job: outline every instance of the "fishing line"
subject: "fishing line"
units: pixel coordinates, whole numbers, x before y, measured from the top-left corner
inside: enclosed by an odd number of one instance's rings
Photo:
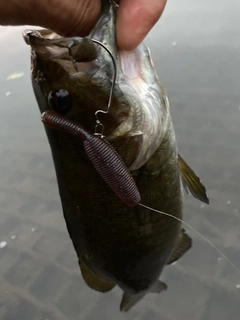
[[[104,126],[99,119],[98,114],[101,113],[107,114],[108,113],[111,106],[112,98],[115,85],[116,82],[117,70],[116,62],[111,51],[108,48],[108,47],[101,42],[97,40],[93,39],[91,39],[91,41],[99,45],[106,50],[111,58],[113,65],[114,72],[113,73],[112,84],[110,90],[108,102],[106,111],[100,109],[95,112],[96,121],[95,130],[95,135],[100,135],[98,136],[103,137]],[[76,44],[73,40],[67,47],[68,49],[69,57],[76,71],[77,73],[78,71],[75,60],[71,53],[71,48]],[[60,43],[59,46],[61,47]],[[65,47],[64,44],[63,47]],[[100,130],[100,132],[97,131]]]
[[[139,203],[139,206],[141,206],[145,208],[154,212],[163,214],[164,215],[174,219],[180,222],[191,230],[195,233],[201,238],[205,241],[219,253],[221,257],[225,259],[235,270],[236,271],[240,274],[240,269],[238,269],[236,265],[223,253],[209,240],[203,235],[195,229],[192,227],[190,225],[179,218],[176,217],[168,213],[154,209],[145,205],[141,203]]]
[[[116,63],[112,53],[111,52],[103,43],[97,40],[93,39],[91,39],[94,43],[98,44],[106,50],[110,56],[113,64],[114,71],[111,88],[110,87],[110,92],[106,111],[102,110],[98,110],[95,112],[96,122],[95,131],[94,135],[98,135],[102,138],[103,138],[103,134],[104,126],[101,122],[98,117],[98,113],[102,113],[107,114],[109,111],[111,105],[113,93],[116,81],[117,69]],[[194,228],[189,225],[189,224],[178,218],[168,213],[154,209],[143,204],[134,199],[133,203],[135,203],[138,205],[154,212],[162,214],[176,220],[180,222],[195,233],[196,234],[202,239],[210,245],[216,251],[217,251],[220,256],[232,266],[232,268],[240,274],[240,271],[234,263],[219,249],[208,239]],[[100,127],[101,131],[101,133],[97,132],[97,131]],[[127,199],[130,198],[128,199],[132,198],[128,196]],[[113,149],[112,153],[115,152]],[[56,115],[53,116],[56,118]],[[118,191],[117,194],[119,195]]]

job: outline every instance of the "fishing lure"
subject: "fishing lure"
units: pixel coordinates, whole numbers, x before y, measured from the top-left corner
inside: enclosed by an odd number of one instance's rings
[[[109,186],[122,200],[126,204],[131,207],[138,205],[140,201],[140,194],[133,178],[131,174],[122,159],[109,142],[104,139],[102,135],[90,133],[77,123],[53,111],[47,110],[42,115],[42,121],[45,125],[54,129],[60,130],[80,138],[82,142],[86,153],[95,168]]]
[[[96,120],[95,133],[90,133],[80,125],[64,116],[61,115],[54,111],[48,110],[42,114],[42,122],[48,127],[68,133],[81,139],[86,153],[95,168],[108,185],[120,198],[125,204],[131,207],[140,206],[151,211],[162,214],[180,222],[190,229],[211,246],[240,274],[240,271],[236,265],[220,250],[208,239],[194,228],[182,220],[169,213],[154,209],[141,203],[141,197],[135,182],[130,172],[120,156],[108,141],[103,136],[104,127],[98,117],[98,113],[108,113],[111,105],[112,96],[116,79],[116,64],[113,56],[109,49],[102,43],[96,40],[92,39],[92,41],[103,47],[109,54],[113,62],[114,72],[107,109],[106,111],[98,110],[95,113]],[[75,65],[75,60],[71,55],[71,51],[69,48],[69,55],[71,56],[71,60]],[[209,203],[207,196],[200,200]],[[74,46],[73,42],[70,46]]]
[[[116,64],[113,55],[107,47],[99,41],[92,39],[92,41],[103,47],[109,54],[113,62],[114,72],[107,109],[106,111],[98,110],[95,113],[96,120],[95,133],[92,134],[86,130],[79,124],[61,115],[54,111],[48,110],[42,114],[42,121],[45,125],[54,129],[60,130],[80,138],[83,143],[84,148],[87,155],[95,168],[109,186],[120,198],[126,204],[131,207],[137,206],[141,200],[140,194],[133,178],[130,172],[117,152],[106,139],[104,139],[103,133],[104,127],[98,117],[98,113],[108,113],[111,105],[112,96],[116,80]],[[71,51],[69,49],[69,55],[71,55]],[[74,61],[73,57],[71,60]],[[96,131],[100,130],[100,132]]]

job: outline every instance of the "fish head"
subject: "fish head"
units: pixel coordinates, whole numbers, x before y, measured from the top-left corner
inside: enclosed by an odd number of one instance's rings
[[[101,15],[96,25],[88,37],[83,38],[79,37],[63,38],[50,30],[26,31],[24,35],[25,41],[32,46],[32,81],[35,94],[41,113],[47,110],[54,110],[77,122],[90,132],[96,132],[96,119],[100,121],[101,132],[120,154],[131,171],[139,168],[149,159],[159,146],[166,130],[169,116],[169,106],[165,91],[159,80],[152,62],[148,48],[143,43],[135,50],[128,52],[119,50],[116,43],[115,30],[118,7],[114,1],[103,1]]]

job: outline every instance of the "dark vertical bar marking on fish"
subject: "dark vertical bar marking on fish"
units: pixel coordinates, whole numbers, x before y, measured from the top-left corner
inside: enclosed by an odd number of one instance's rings
[[[63,131],[72,135],[79,137],[83,143],[84,148],[87,155],[95,168],[109,186],[121,199],[126,204],[131,207],[137,206],[141,202],[140,194],[134,180],[125,164],[119,155],[111,145],[111,144],[101,137],[90,133],[77,123],[53,111],[47,110],[42,115],[42,121],[45,125],[54,129]]]

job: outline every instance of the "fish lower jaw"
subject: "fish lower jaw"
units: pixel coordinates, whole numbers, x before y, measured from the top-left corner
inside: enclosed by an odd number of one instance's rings
[[[132,119],[131,119],[127,118],[129,119],[124,120],[119,126],[110,133],[107,137],[109,140],[113,140],[114,138],[123,137],[131,134],[133,127],[133,123]]]

